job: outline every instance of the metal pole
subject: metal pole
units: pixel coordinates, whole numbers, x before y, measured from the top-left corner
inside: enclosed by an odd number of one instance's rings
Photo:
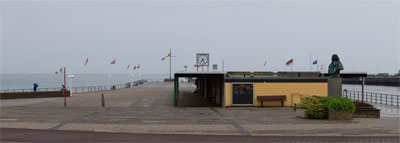
[[[169,81],[172,81],[172,76],[171,78],[172,69],[171,71],[172,65],[171,61],[172,63],[172,50],[170,48],[170,76]]]
[[[66,67],[64,67],[64,105],[66,108]]]
[[[222,62],[222,72],[224,72],[224,59]]]
[[[393,95],[391,95],[391,105],[393,105]]]
[[[362,77],[362,102],[364,102],[364,97],[365,83],[365,77]]]
[[[387,94],[385,94],[386,99],[385,100],[387,106]]]

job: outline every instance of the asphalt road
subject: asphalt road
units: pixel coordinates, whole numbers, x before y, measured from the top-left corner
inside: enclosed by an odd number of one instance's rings
[[[145,134],[123,133],[99,132],[71,131],[46,130],[26,129],[19,129],[1,128],[1,143],[8,142],[286,142],[284,143],[297,142],[317,143],[326,142],[364,142],[362,143],[371,142],[382,142],[389,143],[391,142],[396,143],[400,142],[399,136],[360,136],[356,137],[348,136],[240,136],[218,135],[187,135],[165,134]]]

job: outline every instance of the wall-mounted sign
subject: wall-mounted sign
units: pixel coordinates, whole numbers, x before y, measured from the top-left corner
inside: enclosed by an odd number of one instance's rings
[[[217,68],[217,64],[213,64],[213,70],[215,70],[216,72]]]

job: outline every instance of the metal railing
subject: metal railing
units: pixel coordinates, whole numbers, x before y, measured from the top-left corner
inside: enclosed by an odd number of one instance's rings
[[[364,92],[364,102],[374,103],[381,104],[396,106],[400,106],[399,100],[400,96],[400,95],[387,94],[379,93],[368,92]],[[345,97],[355,100],[361,101],[363,100],[362,93],[361,91],[352,91],[344,89],[343,92],[342,96]]]
[[[102,91],[119,89],[124,88],[130,88],[133,86],[137,86],[146,82],[148,81],[146,80],[137,80],[139,81],[135,81],[122,84],[107,85],[89,86],[70,87],[69,89],[67,86],[67,90],[68,90],[74,93],[85,92],[91,92]],[[31,89],[10,89],[0,90],[0,93],[7,93],[26,92],[34,92],[33,88]],[[61,88],[37,88],[37,91],[35,92],[43,92],[60,91],[63,89]]]

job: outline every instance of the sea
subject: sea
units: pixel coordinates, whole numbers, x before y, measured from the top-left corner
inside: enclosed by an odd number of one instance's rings
[[[126,83],[130,81],[134,81],[138,80],[145,79],[149,82],[162,82],[165,78],[169,78],[169,74],[109,74],[98,74],[73,74],[74,78],[66,78],[67,82],[66,81],[68,87],[70,86],[72,81],[72,87],[91,86],[108,85],[108,82],[110,85],[115,84],[121,84]],[[35,82],[40,86],[37,88],[61,88],[64,83],[64,78],[63,74],[0,74],[0,90],[15,89],[32,89]]]
[[[39,88],[61,88],[63,83],[64,77],[62,74],[0,74],[0,90],[15,89],[29,89],[33,88],[33,84],[36,83],[39,85]],[[102,74],[74,74],[74,78],[72,78],[72,86],[74,87],[89,86],[108,85],[108,80],[110,84],[119,84],[126,83],[132,81],[143,79],[147,80],[149,82],[162,82],[165,78],[169,78],[169,74],[113,74]],[[400,95],[400,87],[396,86],[383,86],[365,85],[365,91],[368,92],[379,93],[396,95]],[[361,85],[344,84],[342,89],[346,89],[354,91],[361,91]],[[68,78],[67,86],[70,86],[70,82]]]

